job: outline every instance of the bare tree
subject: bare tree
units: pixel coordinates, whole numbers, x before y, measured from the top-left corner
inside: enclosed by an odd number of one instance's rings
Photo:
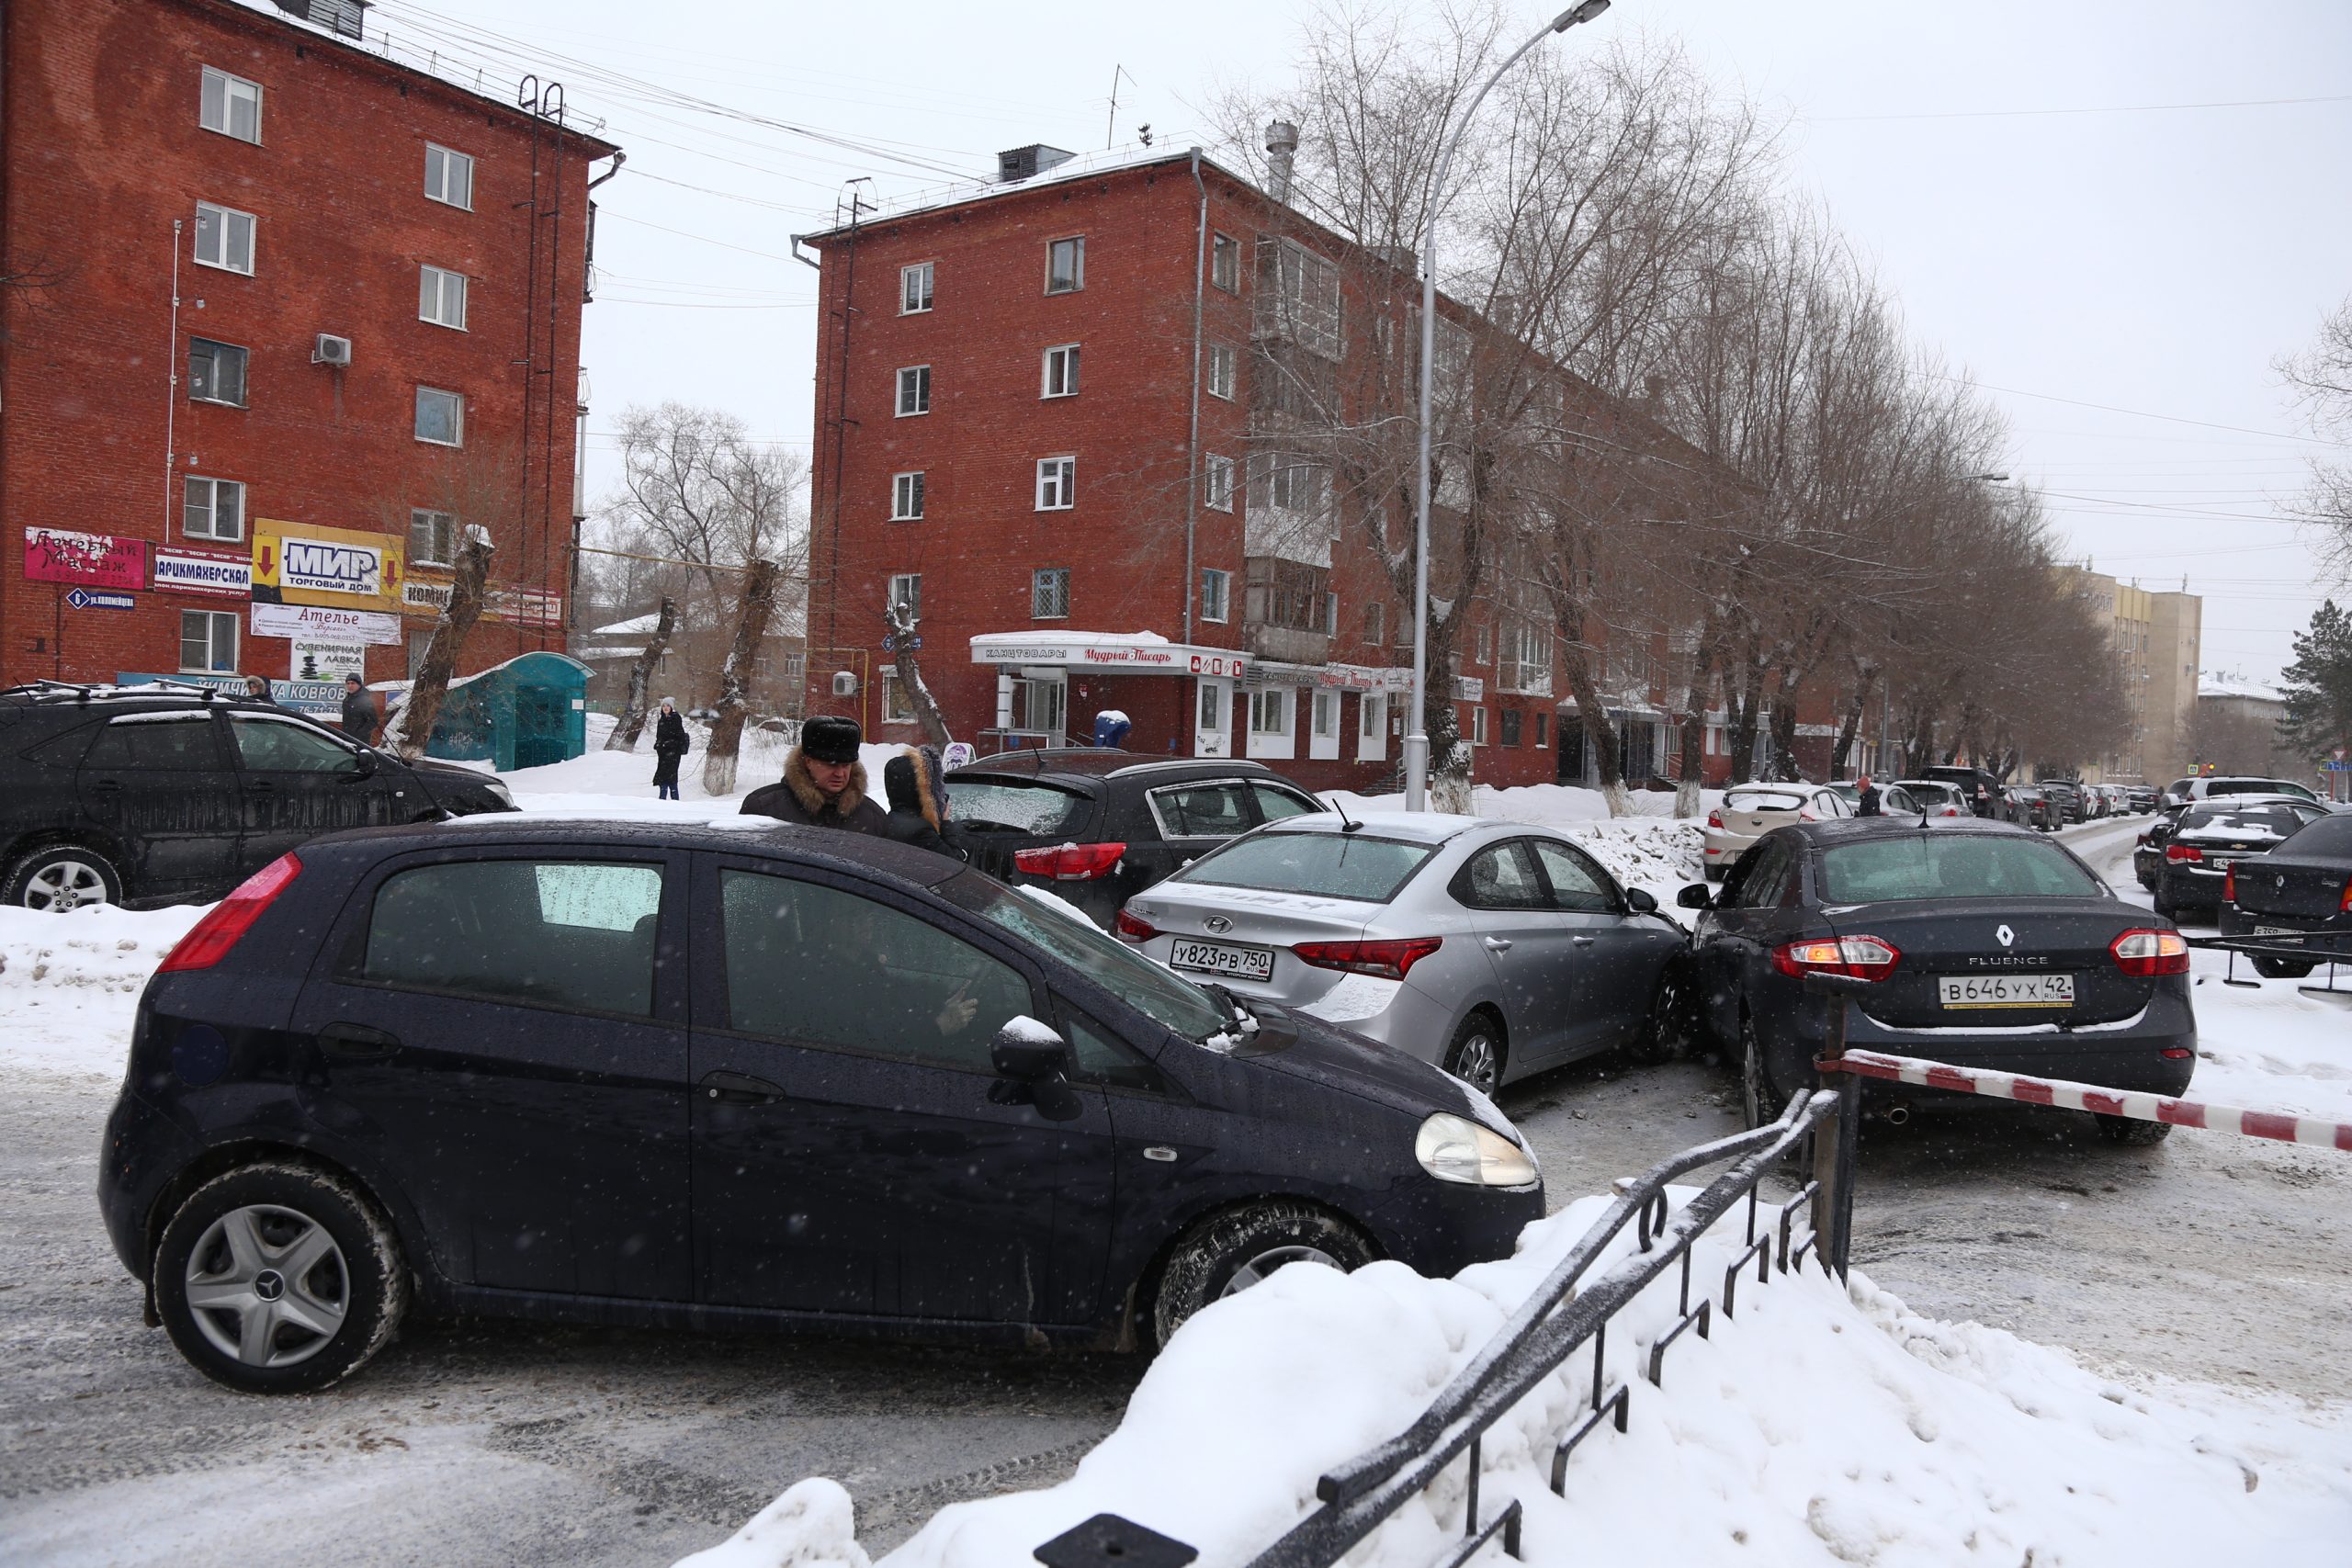
[[[424,656],[403,701],[384,728],[383,748],[411,761],[424,756],[464,646],[481,615],[487,594],[488,573],[493,549],[489,531],[479,524],[465,526],[449,600],[437,615]]]
[[[934,697],[922,675],[916,648],[920,617],[912,604],[900,600],[886,605],[884,619],[894,660],[894,671],[929,744],[944,749],[952,738]]]
[[[650,678],[667,650],[675,629],[676,600],[666,594],[662,598],[652,634],[632,665],[624,709],[604,749],[633,752],[648,718]]]
[[[2340,449],[2352,443],[2352,297],[2347,297],[2323,322],[2316,341],[2301,353],[2281,358],[2276,366],[2295,395],[2315,434]],[[2339,580],[2352,580],[2352,463],[2340,458],[2311,458],[2312,478],[2300,509],[2305,519],[2321,532],[2323,566]]]
[[[729,652],[720,671],[718,694],[706,756],[704,784],[707,794],[718,797],[733,793],[741,733],[750,710],[749,680],[763,639],[767,634],[782,574],[777,562],[755,556],[743,573]]]

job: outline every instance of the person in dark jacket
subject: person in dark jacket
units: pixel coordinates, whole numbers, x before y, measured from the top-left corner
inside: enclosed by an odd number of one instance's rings
[[[266,678],[256,675],[249,675],[244,678],[244,696],[246,700],[271,705],[277,705],[271,685]]]
[[[357,674],[350,674],[345,677],[341,714],[341,727],[346,735],[365,744],[371,743],[378,721],[375,701]]]
[[[654,747],[657,767],[652,782],[657,785],[657,798],[679,800],[679,774],[681,762],[690,748],[683,721],[670,697],[661,699]]]
[[[930,749],[907,748],[886,762],[884,775],[888,806],[887,835],[893,840],[961,861],[969,857],[945,835],[945,800],[935,755]]]
[[[1882,793],[1866,774],[1858,780],[1858,797],[1857,815],[1860,817],[1876,817],[1882,815]]]
[[[805,721],[800,743],[787,754],[781,782],[752,791],[745,798],[741,811],[748,815],[766,815],[790,824],[842,829],[878,837],[888,836],[888,816],[868,797],[869,779],[858,757],[863,731],[855,719],[839,716],[819,716]]]

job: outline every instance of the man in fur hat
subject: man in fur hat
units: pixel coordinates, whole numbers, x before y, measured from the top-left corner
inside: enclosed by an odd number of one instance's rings
[[[888,818],[868,796],[869,781],[858,755],[863,734],[857,720],[841,716],[819,716],[805,721],[800,742],[786,758],[782,782],[753,791],[743,799],[742,814],[765,815],[791,824],[840,829],[876,836],[887,836]]]

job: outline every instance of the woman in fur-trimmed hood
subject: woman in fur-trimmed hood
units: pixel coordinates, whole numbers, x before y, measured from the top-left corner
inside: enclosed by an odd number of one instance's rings
[[[910,748],[887,761],[883,773],[889,807],[886,834],[896,840],[960,860],[969,859],[948,829],[948,802],[944,784],[944,773],[938,754],[933,748]]]
[[[869,780],[858,756],[863,733],[856,720],[840,716],[820,716],[805,721],[801,741],[786,757],[781,782],[752,792],[743,801],[742,814],[765,815],[791,824],[839,829],[877,836],[888,836],[888,818],[868,796]]]

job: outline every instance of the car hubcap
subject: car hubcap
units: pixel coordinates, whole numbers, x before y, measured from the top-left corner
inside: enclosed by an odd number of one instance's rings
[[[302,1362],[324,1348],[341,1327],[349,1307],[350,1278],[339,1247],[325,1228],[296,1211],[271,1205],[250,1205],[230,1212],[207,1229],[190,1256],[186,1273],[187,1299],[194,1320],[209,1343],[225,1355],[252,1367],[284,1367]]]
[[[1495,1049],[1490,1036],[1482,1032],[1469,1036],[1457,1050],[1453,1069],[1453,1075],[1482,1091],[1490,1091],[1496,1087],[1497,1066]]]
[[[1311,1263],[1337,1269],[1340,1268],[1339,1260],[1314,1246],[1296,1244],[1276,1247],[1259,1253],[1241,1265],[1227,1282],[1221,1295],[1228,1297],[1257,1284],[1279,1269],[1296,1263]]]
[[[62,913],[85,905],[108,903],[106,881],[98,867],[87,862],[69,859],[58,861],[41,868],[28,880],[23,898],[24,907],[37,910]]]

